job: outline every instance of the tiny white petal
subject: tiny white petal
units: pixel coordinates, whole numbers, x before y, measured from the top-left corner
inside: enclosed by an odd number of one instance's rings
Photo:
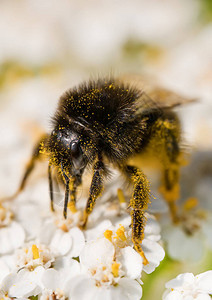
[[[133,280],[126,278],[121,278],[118,285],[124,292],[124,294],[128,296],[127,300],[140,300],[142,296],[142,288],[140,284],[135,280]]]
[[[165,253],[164,249],[156,242],[148,239],[144,239],[142,242],[142,248],[147,259],[149,263],[148,264],[143,266],[143,270],[148,274],[149,274],[155,270],[155,269],[159,264],[161,260],[163,260]]]
[[[13,283],[14,282],[17,275],[16,273],[10,273],[10,274],[6,276],[3,280],[1,284],[1,289],[7,292],[8,292],[10,287]]]
[[[112,225],[111,221],[107,220],[103,220],[103,221],[97,224],[95,224],[95,227],[87,229],[86,231],[85,229],[85,236],[87,241],[90,241],[95,239],[103,235],[104,231],[111,227]]]
[[[90,268],[96,267],[98,265],[107,265],[107,264],[112,262],[114,256],[115,250],[113,245],[111,242],[104,238],[103,238],[96,241],[91,241],[87,243],[81,252],[80,257],[80,261],[85,267]]]
[[[50,244],[50,247],[55,250],[61,255],[66,255],[69,251],[71,249],[72,243],[72,239],[68,232],[63,232],[62,230],[58,229],[57,228],[52,236]]]
[[[167,288],[172,288],[177,289],[175,288],[180,288],[186,283],[193,284],[194,282],[194,278],[195,278],[193,274],[191,273],[184,273],[179,275],[175,278],[167,282],[165,286]]]
[[[75,260],[68,257],[60,257],[55,260],[54,267],[55,270],[60,271],[60,276],[64,278],[64,280],[68,280],[68,279],[78,275],[80,274],[80,264]]]
[[[68,254],[68,256],[72,257],[76,257],[79,256],[81,251],[85,244],[85,240],[83,232],[79,229],[80,228],[75,227],[71,229],[70,229],[68,233],[72,240],[72,244],[71,249]]]
[[[168,240],[168,252],[169,254],[173,259],[187,261],[196,261],[200,259],[202,257],[203,253],[203,243],[201,242],[201,238],[198,234],[191,236],[186,235],[180,228],[176,227],[174,228],[172,227],[169,232],[167,242]]]
[[[1,258],[0,259],[0,282],[2,281],[4,277],[5,277],[10,273],[10,269],[7,263]]]
[[[13,221],[10,225],[5,227],[1,228],[0,233],[0,246],[1,244],[0,250],[0,254],[5,254],[10,252],[20,247],[23,243],[25,239],[25,234],[24,230],[21,225],[20,226],[17,222]]]
[[[93,300],[93,294],[95,294],[96,288],[96,284],[95,280],[84,275],[80,275],[73,278],[69,281],[66,284],[64,290],[67,295],[69,295],[69,298],[73,300],[80,300],[78,299],[85,300]]]
[[[17,298],[21,297],[25,297],[36,296],[41,290],[41,282],[40,284],[41,277],[45,269],[41,267],[37,267],[34,271],[30,272],[28,269],[24,269],[19,271],[14,278],[14,282],[13,283],[10,287],[8,293],[10,297],[17,297]]]
[[[120,261],[122,265],[123,269],[126,273],[125,276],[130,277],[128,278],[136,279],[141,277],[142,267],[143,266],[141,257],[133,248],[128,246],[129,247],[122,248],[121,250],[121,254]]]
[[[184,299],[181,293],[177,291],[172,291],[167,294],[164,294],[162,299],[165,300],[182,300]]]
[[[42,282],[45,288],[55,291],[59,286],[60,280],[59,272],[53,269],[46,269],[42,277]]]
[[[39,206],[29,202],[30,203],[21,203],[19,204],[18,213],[16,216],[17,221],[22,225],[27,235],[28,240],[36,238],[38,236],[41,226],[40,209],[40,207]]]
[[[42,227],[40,232],[39,237],[40,242],[45,244],[49,245],[52,237],[54,234],[56,230],[56,228],[54,224],[48,220],[49,221],[46,221]]]
[[[199,288],[203,291],[207,293],[212,294],[212,270],[208,271],[207,271],[196,276],[197,280],[198,288]]]

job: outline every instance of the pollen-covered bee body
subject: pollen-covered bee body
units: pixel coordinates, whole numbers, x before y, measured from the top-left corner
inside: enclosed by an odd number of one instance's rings
[[[54,131],[57,135],[57,141],[60,139],[65,153],[69,147],[71,141],[78,141],[86,159],[87,163],[92,163],[98,153],[100,153],[113,163],[120,164],[134,154],[141,152],[143,148],[148,142],[152,126],[156,120],[162,113],[161,108],[157,107],[151,99],[147,99],[143,92],[113,79],[93,81],[81,85],[77,88],[69,90],[63,94],[60,99],[57,111],[54,117]],[[50,158],[58,155],[61,151],[51,143],[52,136],[50,142],[49,152],[51,153]],[[58,139],[58,135],[63,137]],[[142,103],[144,97],[145,102]],[[56,162],[60,162],[59,158]]]
[[[147,94],[139,87],[112,78],[108,79],[100,79],[96,81],[90,81],[67,91],[61,96],[56,112],[53,118],[53,131],[43,139],[38,148],[37,155],[33,156],[26,171],[18,192],[22,191],[27,178],[34,166],[34,162],[43,152],[47,153],[49,160],[49,185],[52,211],[53,209],[53,188],[52,167],[62,176],[65,186],[64,215],[66,219],[68,202],[72,202],[72,208],[75,204],[77,188],[81,183],[81,179],[85,169],[92,166],[93,172],[87,203],[84,213],[83,227],[85,226],[89,215],[93,210],[96,200],[103,193],[104,179],[108,172],[108,163],[120,170],[133,185],[133,193],[129,203],[131,208],[132,226],[132,238],[136,250],[143,256],[141,244],[144,234],[145,217],[144,212],[148,206],[150,191],[148,180],[142,171],[138,166],[129,164],[129,160],[138,154],[148,151],[153,153],[162,164],[161,180],[162,184],[160,190],[169,205],[173,221],[177,221],[176,201],[179,196],[179,169],[182,164],[181,161],[182,151],[180,146],[181,142],[181,132],[179,119],[172,108],[182,103],[183,98],[163,89],[153,89],[150,93],[154,99]],[[167,101],[159,101],[159,97],[165,97]],[[173,98],[170,105],[167,100],[169,97]]]

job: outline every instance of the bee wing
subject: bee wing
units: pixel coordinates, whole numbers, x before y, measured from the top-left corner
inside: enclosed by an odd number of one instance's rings
[[[156,84],[156,81],[153,77],[152,80],[149,76],[137,75],[124,75],[118,78],[120,80],[141,91],[141,96],[137,103],[139,112],[140,112],[149,108],[153,109],[155,108],[160,109],[167,109],[197,101],[197,99],[193,99],[187,98],[165,88],[161,87]]]
[[[196,99],[188,98],[182,96],[174,92],[164,88],[159,87],[155,87],[150,90],[148,94],[151,99],[156,102],[159,106],[159,107],[166,108],[174,108],[174,107],[186,104],[191,103],[196,101]]]

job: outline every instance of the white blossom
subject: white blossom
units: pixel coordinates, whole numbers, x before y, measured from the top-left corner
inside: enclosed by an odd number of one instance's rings
[[[1,284],[0,288],[0,292],[13,298],[14,297],[19,298],[26,297],[35,296],[40,293],[42,289],[41,281],[41,276],[43,273],[45,269],[42,267],[36,267],[32,272],[27,269],[23,269],[21,270],[17,273],[11,273],[5,277]]]
[[[167,244],[167,250],[170,257],[176,260],[185,261],[189,261],[191,262],[200,260],[206,252],[208,248],[212,249],[212,238],[211,227],[212,219],[211,212],[203,209],[196,209],[189,211],[183,211],[179,224],[172,224],[168,223],[164,226],[163,231],[163,238]]]
[[[40,242],[48,245],[56,252],[60,255],[65,255],[71,257],[78,257],[85,243],[84,233],[75,225],[73,220],[70,216],[65,220],[62,215],[56,214],[54,218],[50,218],[45,221],[40,232],[39,237]],[[77,217],[77,220],[79,215],[75,214],[71,214],[73,218]]]
[[[39,295],[39,299],[44,300],[46,300],[54,296],[58,299],[64,300],[65,299],[69,296],[69,294],[67,286],[67,281],[69,286],[69,280],[75,277],[80,274],[80,268],[79,263],[75,260],[66,257],[62,257],[57,260],[54,265],[54,268],[49,269],[45,271],[43,275],[41,280],[43,285],[43,289],[41,294]]]
[[[97,237],[106,236],[111,240],[116,248],[117,253],[123,252],[125,247],[131,247],[132,253],[136,252],[133,248],[132,235],[132,231],[130,227],[131,220],[130,216],[125,214],[120,217],[116,217],[116,220],[113,225],[109,220],[105,220],[99,223],[97,227],[91,228],[85,231],[85,233],[87,240],[95,240]],[[160,227],[154,217],[146,213],[147,219],[147,223],[145,227],[144,234],[144,238],[141,244],[143,251],[148,263],[143,266],[143,270],[148,274],[154,271],[164,257],[165,253],[162,247],[159,243],[160,237]]]
[[[115,248],[113,244],[106,238],[100,238],[100,239],[86,243],[80,255],[81,274],[72,279],[69,285],[69,293],[72,300],[79,299],[79,294],[81,299],[108,299],[107,297],[111,297],[109,299],[140,299],[142,295],[142,289],[139,283],[135,280],[141,273],[142,267],[142,263],[140,263],[140,269],[138,273],[137,268],[133,268],[141,259],[138,254],[137,259],[132,260],[131,252],[125,252],[124,255],[130,259],[133,265],[128,264],[122,265],[122,263],[116,255]],[[83,289],[78,288],[83,285]],[[130,274],[130,278],[126,276]]]
[[[164,294],[163,296],[163,300],[190,300],[194,299],[201,300],[210,300],[211,298],[212,297],[208,296],[212,294],[212,271],[208,271],[206,272],[205,272],[195,276],[191,273],[186,273],[178,275],[175,279],[173,279],[166,283],[166,285],[165,285],[167,289]]]
[[[27,244],[26,244],[23,248],[17,249],[14,256],[16,268],[19,269],[25,268],[29,270],[30,271],[34,270],[36,267],[41,266],[45,268],[46,269],[52,266],[53,263],[57,254],[52,251],[51,248],[43,244],[31,242]]]

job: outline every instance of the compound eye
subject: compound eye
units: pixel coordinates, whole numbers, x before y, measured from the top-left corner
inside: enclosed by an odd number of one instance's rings
[[[72,141],[70,146],[70,150],[72,155],[72,157],[76,158],[80,156],[81,152],[81,150],[78,142],[76,141]]]

